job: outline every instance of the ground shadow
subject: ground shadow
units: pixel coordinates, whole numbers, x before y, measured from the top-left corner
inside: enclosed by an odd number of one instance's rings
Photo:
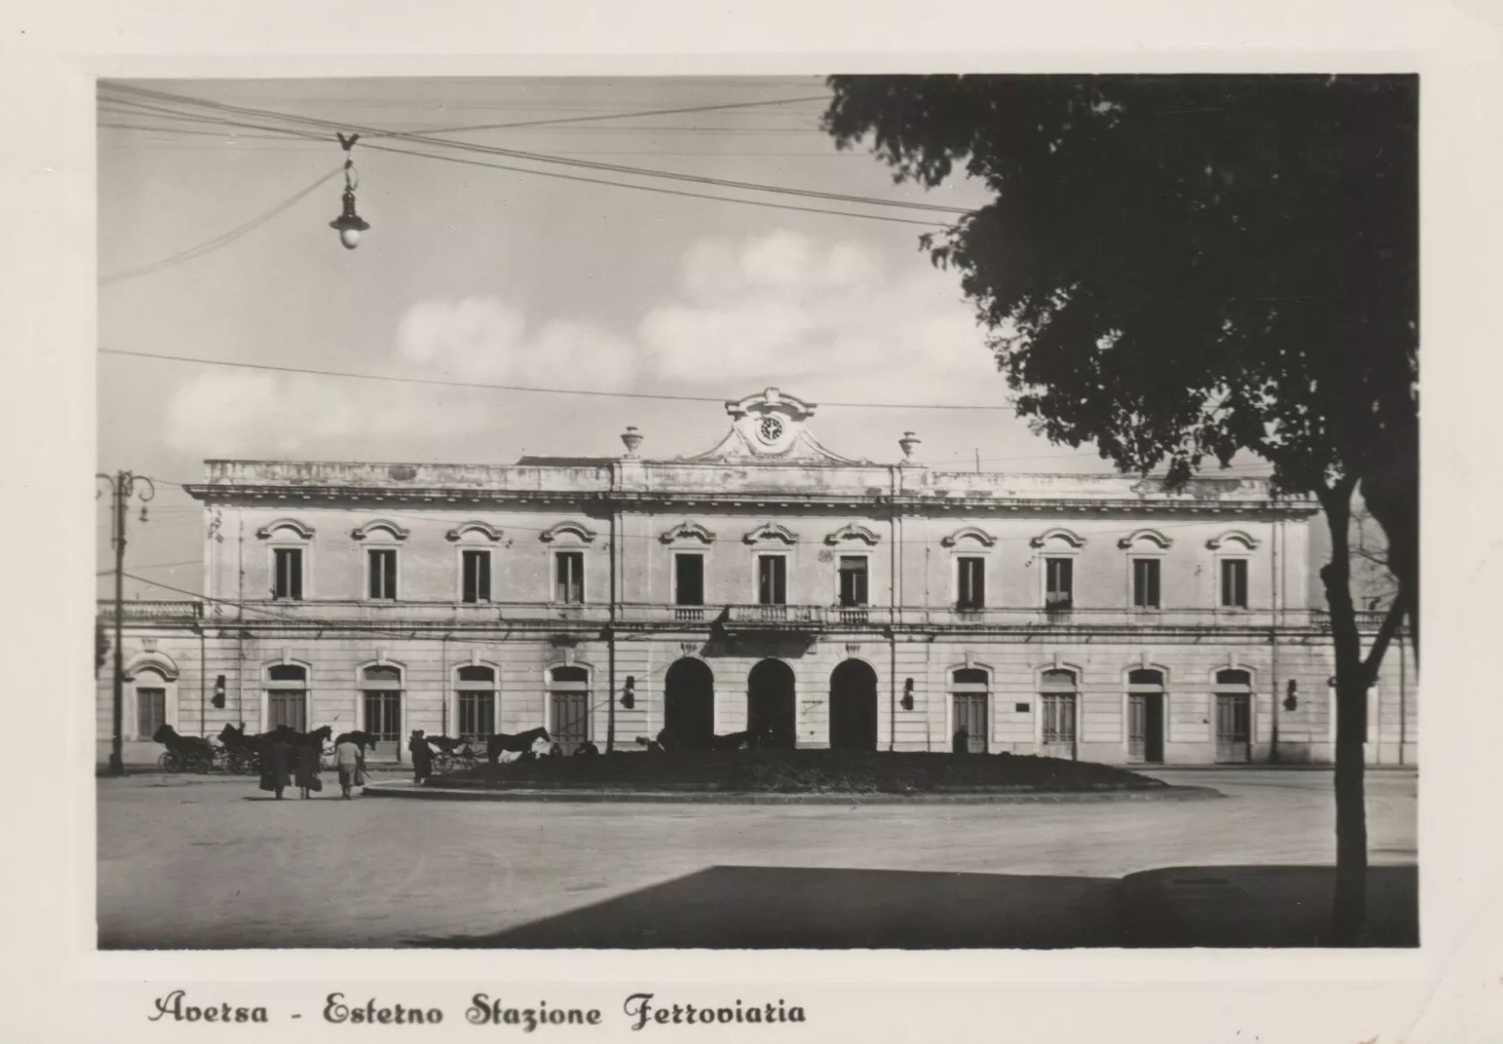
[[[409,945],[456,948],[715,949],[1044,949],[1094,947],[1309,947],[1329,945],[1329,910],[1334,871],[1329,867],[1180,867],[1133,874],[1122,879],[806,868],[725,866],[711,868],[592,905],[496,933],[407,940]],[[1418,946],[1417,872],[1414,867],[1372,867],[1369,880],[1370,947]]]
[[[1122,933],[1119,882],[1109,879],[841,869],[718,866],[587,907],[494,934],[465,938],[413,940],[416,945],[444,947],[553,948],[785,948],[808,949],[833,948],[1046,948],[1111,946]]]

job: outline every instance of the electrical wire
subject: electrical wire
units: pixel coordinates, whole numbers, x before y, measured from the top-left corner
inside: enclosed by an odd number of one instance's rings
[[[229,245],[289,209],[340,173],[343,167],[336,167],[303,189],[256,217],[216,237],[173,255],[145,265],[100,277],[101,285],[109,285],[145,276],[203,256]]]
[[[433,147],[458,149],[539,163],[562,165],[641,177],[662,178],[733,189],[782,194],[841,202],[912,209],[962,216],[971,212],[968,208],[827,192],[802,188],[716,178],[654,169],[573,159],[555,155],[452,140],[421,133],[395,131],[213,101],[112,83],[111,88],[158,101],[214,110],[252,118],[277,120],[332,130],[353,131],[366,138],[387,138]]]

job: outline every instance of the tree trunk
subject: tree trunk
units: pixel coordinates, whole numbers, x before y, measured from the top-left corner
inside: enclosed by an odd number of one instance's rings
[[[1360,640],[1350,589],[1349,530],[1352,483],[1344,480],[1319,495],[1332,533],[1332,558],[1319,572],[1325,586],[1330,613],[1336,664],[1337,711],[1335,785],[1336,823],[1336,870],[1333,909],[1334,943],[1339,946],[1360,945],[1366,934],[1367,850],[1365,812],[1366,671],[1362,661]]]

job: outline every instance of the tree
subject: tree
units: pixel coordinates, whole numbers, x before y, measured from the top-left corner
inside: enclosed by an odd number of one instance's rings
[[[1337,940],[1358,942],[1365,918],[1366,850],[1363,779],[1366,691],[1401,620],[1418,614],[1418,249],[1417,78],[1397,76],[837,76],[823,126],[843,149],[865,141],[898,179],[935,187],[962,171],[994,192],[991,202],[920,242],[936,263],[957,270],[1023,418],[1054,442],[1077,447],[1091,440],[1122,471],[1165,470],[1169,484],[1183,484],[1212,460],[1224,466],[1240,451],[1251,451],[1271,463],[1275,490],[1317,497],[1332,530],[1332,559],[1321,571],[1329,607],[1337,674],[1337,880],[1334,911]],[[1359,492],[1384,532],[1399,590],[1365,658],[1352,601],[1349,538],[1353,497]]]

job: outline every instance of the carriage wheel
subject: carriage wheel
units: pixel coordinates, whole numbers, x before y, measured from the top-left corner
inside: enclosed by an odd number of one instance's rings
[[[206,774],[212,772],[214,765],[214,760],[212,754],[196,753],[189,758],[189,770],[199,774]]]
[[[436,772],[445,773],[452,771],[455,766],[453,755],[447,752],[440,752],[433,757],[433,767]]]
[[[161,755],[158,761],[159,768],[168,773],[176,773],[182,771],[182,765],[181,760],[177,754],[171,751],[167,751]]]

